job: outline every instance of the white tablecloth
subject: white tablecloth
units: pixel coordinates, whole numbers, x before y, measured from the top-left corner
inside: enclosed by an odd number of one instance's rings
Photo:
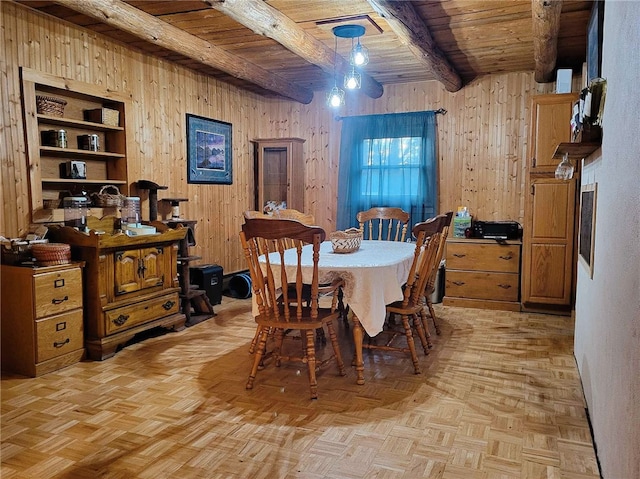
[[[327,282],[336,277],[341,277],[345,280],[344,300],[361,322],[362,326],[369,335],[374,336],[382,330],[386,314],[386,305],[403,298],[402,287],[408,276],[414,256],[415,244],[389,241],[363,240],[360,249],[354,253],[342,254],[333,253],[330,241],[323,242],[320,251],[319,272],[320,282]],[[308,245],[303,248],[302,257],[304,282],[311,282],[312,267],[312,247]],[[297,265],[297,254],[295,250],[287,250],[285,254],[285,264]],[[280,264],[280,257],[278,253],[272,253],[269,260],[273,264]],[[289,278],[295,277],[295,269],[286,272]]]

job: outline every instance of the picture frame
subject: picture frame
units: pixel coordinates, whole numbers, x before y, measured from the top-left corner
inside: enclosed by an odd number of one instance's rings
[[[586,54],[587,64],[587,86],[593,79],[601,77],[603,34],[604,12],[604,0],[595,0],[593,4],[587,30],[587,50]]]
[[[578,242],[579,262],[588,270],[589,278],[593,278],[594,245],[595,235],[596,215],[597,183],[582,185],[580,197],[580,214],[579,223]]]
[[[187,113],[186,117],[187,137],[187,182],[195,184],[232,184],[232,124]]]

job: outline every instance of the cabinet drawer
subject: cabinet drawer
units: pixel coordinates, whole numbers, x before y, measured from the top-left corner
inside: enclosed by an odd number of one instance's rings
[[[105,329],[107,334],[112,334],[139,324],[173,314],[178,313],[179,307],[179,303],[178,292],[149,300],[109,311],[105,312],[105,318],[106,322]]]
[[[37,346],[36,359],[37,363],[83,348],[83,313],[81,308],[77,310],[65,313],[42,320],[36,321],[36,342]]]
[[[36,318],[42,318],[47,316],[82,307],[82,275],[80,267],[61,271],[39,274],[34,275],[34,284],[35,298],[34,305]]]
[[[446,285],[445,290],[447,296],[465,298],[504,301],[518,301],[519,274],[484,272],[454,271],[447,269],[446,276]]]
[[[519,273],[520,255],[520,244],[490,244],[466,243],[449,242],[446,246],[446,265],[448,275],[450,269],[459,270],[489,271],[515,273]]]

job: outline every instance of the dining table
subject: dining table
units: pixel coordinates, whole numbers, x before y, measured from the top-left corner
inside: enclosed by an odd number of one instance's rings
[[[354,363],[357,377],[357,384],[364,384],[364,366],[362,350],[364,331],[370,336],[375,336],[383,330],[386,317],[386,304],[403,299],[403,285],[407,279],[414,259],[415,247],[414,243],[377,240],[363,240],[358,250],[348,253],[334,252],[331,241],[325,241],[321,244],[318,266],[320,283],[327,283],[337,278],[342,278],[344,282],[343,299],[352,312],[354,349],[355,353]],[[305,245],[302,249],[302,267],[303,281],[310,283],[313,269],[312,245]],[[285,251],[284,260],[287,275],[293,275],[297,264],[297,250],[293,248]],[[269,254],[270,264],[281,264],[280,256],[278,252]],[[258,313],[254,300],[254,315]]]

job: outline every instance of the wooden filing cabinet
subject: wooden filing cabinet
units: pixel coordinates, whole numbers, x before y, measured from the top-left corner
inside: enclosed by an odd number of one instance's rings
[[[64,265],[41,267],[2,265],[1,273],[2,315],[1,323],[2,343],[2,369],[23,375],[34,377],[62,368],[80,361],[85,354],[83,332],[83,295],[82,262]]]
[[[454,238],[448,238],[446,245],[446,279],[444,305],[515,311],[520,311],[520,273],[521,241],[510,240],[498,243],[494,240]]]

